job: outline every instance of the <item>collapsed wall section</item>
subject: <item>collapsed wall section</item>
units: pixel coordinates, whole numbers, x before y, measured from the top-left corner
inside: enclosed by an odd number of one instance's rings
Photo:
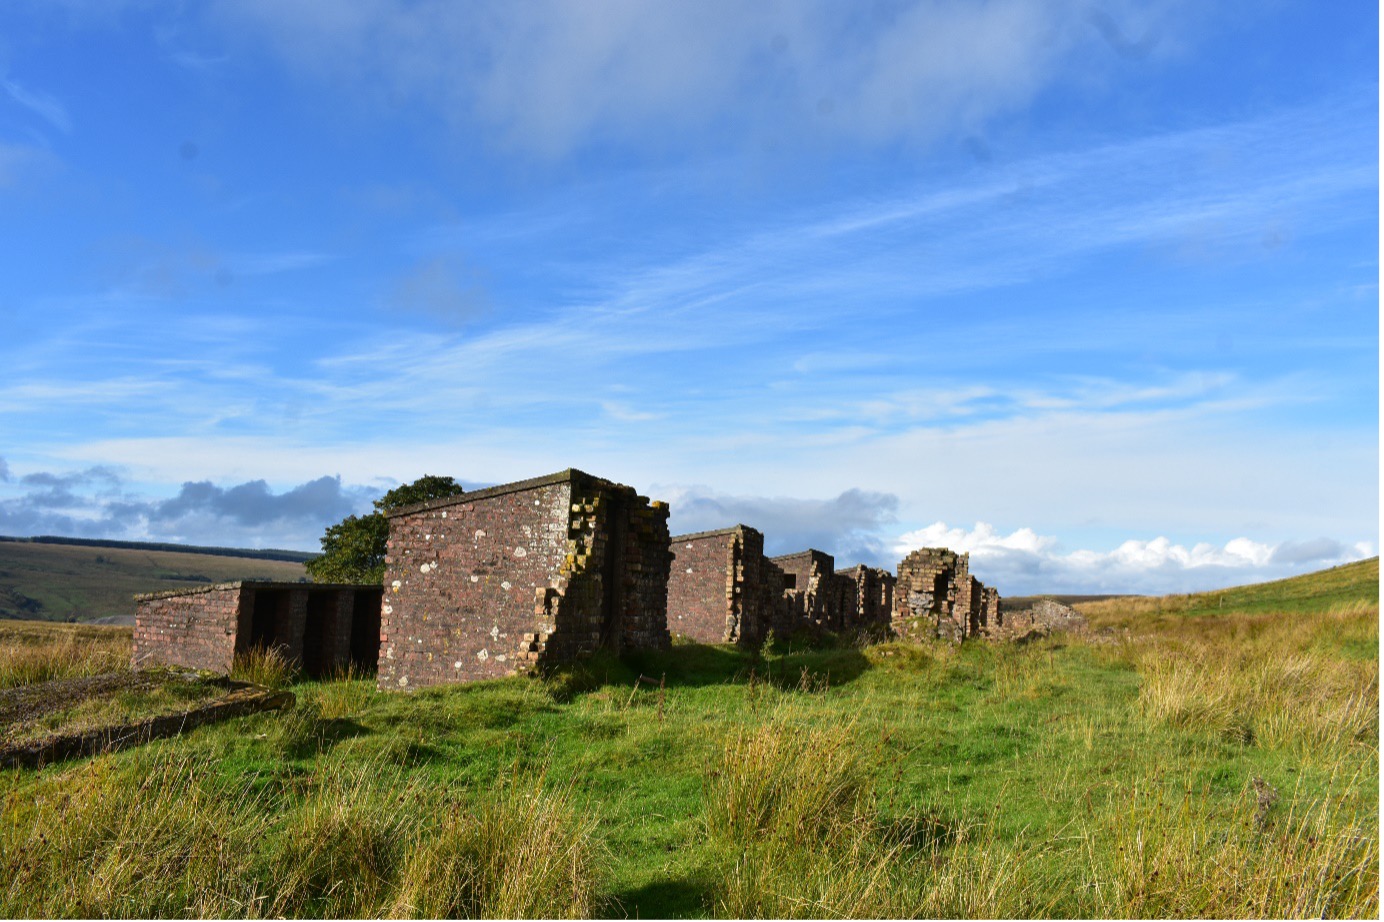
[[[831,631],[839,631],[843,628],[842,607],[842,584],[835,579],[833,556],[812,548],[804,551],[770,558],[783,571],[785,605],[783,609],[785,620],[780,627],[790,632],[799,628],[810,626]]]
[[[905,638],[939,637],[956,640],[988,633],[990,624],[998,622],[998,593],[986,587],[969,573],[969,555],[944,548],[923,548],[910,553],[899,565],[894,604],[893,628],[896,634]]]
[[[1071,631],[1083,629],[1087,624],[1085,618],[1073,608],[1051,599],[1038,599],[1030,608],[1005,613],[1002,622],[992,628],[991,636],[1001,639],[1022,641],[1048,635],[1054,631]]]
[[[599,649],[654,649],[667,647],[668,507],[638,495],[633,489],[572,469],[552,475],[434,500],[391,512],[382,619],[379,687],[402,689],[499,677],[589,655]]]
[[[889,633],[894,609],[895,576],[884,569],[858,565],[848,569],[837,571],[836,577],[842,589],[842,599],[841,604],[847,628],[870,637],[884,637]]]

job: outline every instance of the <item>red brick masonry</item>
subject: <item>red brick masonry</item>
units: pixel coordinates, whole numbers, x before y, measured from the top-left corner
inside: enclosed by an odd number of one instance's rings
[[[162,664],[229,673],[235,656],[256,646],[277,648],[312,676],[325,675],[352,662],[366,669],[373,668],[378,651],[380,587],[369,585],[290,583],[265,581],[241,581],[136,596],[136,613],[132,662],[135,667]]]
[[[560,473],[435,500],[392,511],[382,614],[378,683],[381,689],[407,689],[504,676],[585,656],[599,649],[656,649],[668,647],[667,588],[670,560],[667,505],[638,495],[635,489],[571,469]]]

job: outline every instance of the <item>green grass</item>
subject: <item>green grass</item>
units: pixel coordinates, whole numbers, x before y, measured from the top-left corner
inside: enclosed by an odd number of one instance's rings
[[[255,578],[295,581],[306,576],[302,563],[169,551],[0,541],[0,618],[19,618],[58,621],[88,621],[110,616],[134,616],[133,595],[157,590],[187,588],[218,582]]]
[[[679,645],[667,653],[596,659],[543,681],[514,679],[400,695],[375,693],[369,677],[295,683],[296,711],[257,715],[114,755],[1,777],[0,915],[257,915],[956,916],[1378,916],[1378,595],[1376,563],[1280,584],[1281,611],[1258,586],[1229,592],[1215,610],[1133,598],[1091,604],[1095,631],[1017,646],[884,644],[860,649],[785,648],[759,657],[727,647]],[[638,677],[665,678],[661,709],[659,690]]]
[[[1128,597],[1079,605],[1084,613],[1111,611],[1125,614],[1172,613],[1195,616],[1231,612],[1239,614],[1270,613],[1318,612],[1333,606],[1359,602],[1369,604],[1378,603],[1379,558],[1375,557],[1311,574],[1270,582],[1201,593],[1158,597]]]
[[[0,726],[0,740],[10,745],[23,745],[61,734],[79,734],[87,731],[135,723],[148,718],[182,713],[227,694],[225,684],[211,677],[170,670],[154,670],[130,676],[133,681],[101,693],[84,696],[68,704],[25,719],[18,719]]]

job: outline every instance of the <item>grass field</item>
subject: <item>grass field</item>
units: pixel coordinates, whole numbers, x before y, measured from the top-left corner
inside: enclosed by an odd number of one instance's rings
[[[1290,581],[1188,597],[1110,600],[1083,605],[1093,630],[1018,646],[885,644],[859,649],[777,649],[757,657],[729,648],[681,644],[665,654],[598,660],[542,681],[513,679],[406,695],[377,694],[369,677],[294,684],[300,706],[288,715],[257,715],[114,755],[0,776],[0,915],[958,916],[1378,916],[1378,560]]]
[[[100,618],[134,616],[134,594],[189,587],[232,580],[256,578],[295,581],[306,575],[302,564],[282,561],[168,551],[2,541],[0,545],[0,618],[19,618],[58,621],[92,621]]]

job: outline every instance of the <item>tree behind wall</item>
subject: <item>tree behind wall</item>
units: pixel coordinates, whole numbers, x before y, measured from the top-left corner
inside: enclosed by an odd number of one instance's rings
[[[465,490],[451,477],[426,475],[413,482],[396,487],[374,502],[375,512],[362,516],[353,515],[328,528],[321,540],[322,554],[306,562],[305,568],[314,581],[322,583],[379,583],[383,579],[388,536],[388,521],[385,513],[393,509],[428,500],[461,494]]]

